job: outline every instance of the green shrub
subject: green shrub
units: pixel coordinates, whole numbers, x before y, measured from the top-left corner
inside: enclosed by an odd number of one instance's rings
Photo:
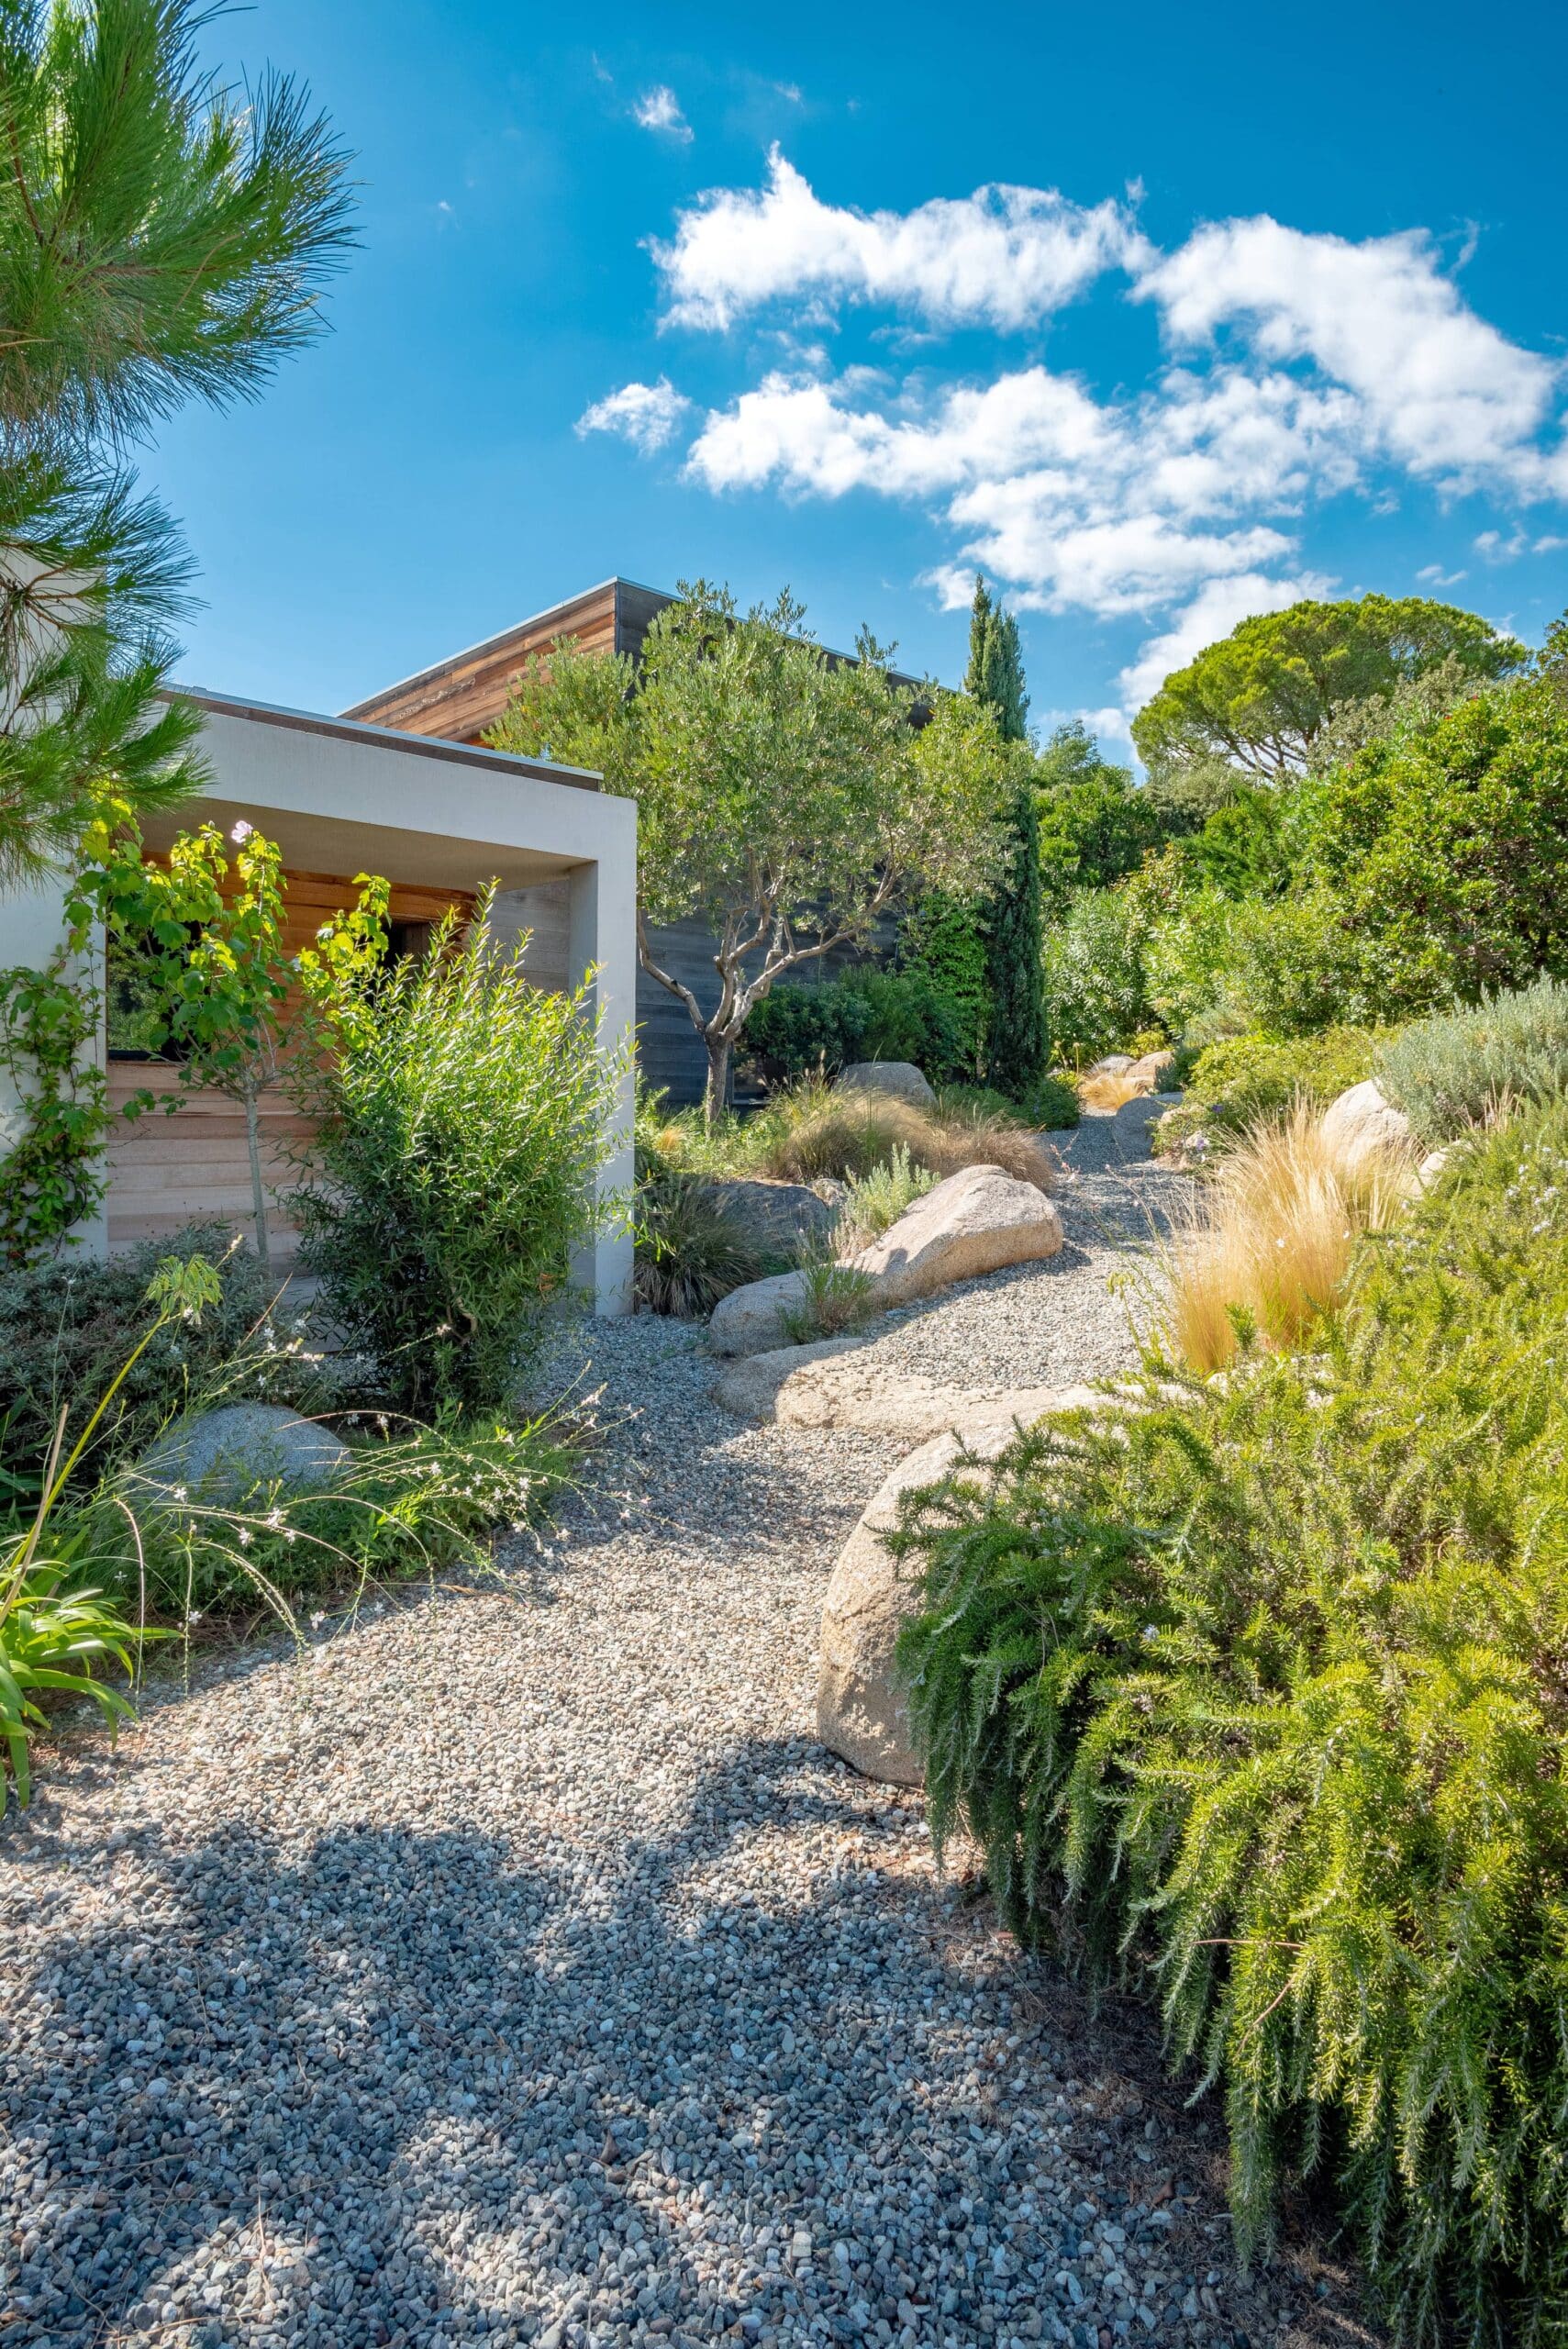
[[[821,1068],[830,1074],[859,1060],[907,1061],[919,1067],[934,1084],[965,1073],[973,1066],[962,1014],[955,1002],[929,974],[918,969],[891,972],[866,966],[829,984],[781,985],[754,1008],[745,1028],[745,1045],[792,1078]]]
[[[1061,1130],[1078,1126],[1081,1111],[1076,1089],[1067,1078],[1049,1073],[1037,1080],[1018,1106],[1031,1127],[1038,1130]]]
[[[873,1020],[867,998],[840,981],[827,983],[781,983],[751,1011],[743,1035],[743,1049],[776,1067],[787,1078],[822,1069],[832,1074],[854,1060],[871,1056],[863,1043]]]
[[[1152,1141],[1157,1153],[1180,1147],[1200,1131],[1217,1142],[1237,1138],[1250,1127],[1286,1111],[1297,1098],[1318,1109],[1371,1074],[1382,1041],[1394,1031],[1334,1026],[1316,1035],[1284,1040],[1253,1032],[1215,1041],[1185,1060],[1179,1053],[1172,1080],[1184,1087],[1184,1099],[1158,1121]]]
[[[923,1575],[923,1605],[900,1646],[938,1838],[962,1820],[980,1841],[1005,1915],[1097,1980],[1130,1983],[1161,1999],[1172,2058],[1224,2089],[1240,2250],[1259,2247],[1285,2175],[1321,2169],[1341,2198],[1397,2342],[1546,2346],[1568,2329],[1568,2176],[1560,2155],[1568,2090],[1568,1783],[1562,1665],[1568,1638],[1568,1107],[1554,1103],[1465,1150],[1408,1220],[1362,1243],[1348,1304],[1305,1359],[1261,1358],[1241,1376],[1178,1393],[1151,1382],[1135,1406],[1053,1422],[1019,1440],[999,1464],[910,1497],[895,1546]]]
[[[1378,987],[1363,968],[1360,944],[1332,900],[1320,891],[1292,897],[1235,899],[1209,886],[1177,900],[1151,923],[1144,952],[1151,1000],[1173,1033],[1204,1032],[1205,1039],[1257,1029],[1278,1038],[1309,1034],[1335,1023],[1372,1021],[1380,1017]]]
[[[306,1098],[320,1122],[312,1152],[317,1178],[295,1197],[303,1234],[301,1269],[320,1278],[322,1305],[350,1346],[374,1359],[389,1397],[420,1416],[447,1405],[483,1411],[506,1396],[547,1298],[566,1281],[570,1248],[588,1239],[602,1218],[594,1179],[604,1159],[619,1072],[597,1049],[588,999],[535,989],[523,975],[524,939],[509,955],[495,944],[483,907],[460,941],[449,920],[424,956],[354,984],[336,1008],[337,1053],[310,1075]]]
[[[673,1173],[649,1184],[639,1195],[636,1235],[635,1288],[638,1301],[653,1312],[686,1319],[706,1315],[731,1290],[763,1276],[767,1267],[762,1252],[705,1191],[700,1179]]]
[[[1435,721],[1373,743],[1320,783],[1303,787],[1311,859],[1389,1014],[1418,1013],[1527,985],[1541,971],[1568,977],[1568,704],[1549,669],[1528,681],[1488,687]]]
[[[243,1347],[253,1328],[261,1341],[249,1353],[249,1395],[292,1403],[311,1393],[312,1365],[299,1359],[297,1321],[284,1295],[275,1323],[268,1311],[275,1294],[250,1249],[233,1247],[230,1228],[216,1222],[192,1224],[162,1241],[148,1242],[104,1263],[79,1252],[34,1269],[0,1275],[0,1427],[4,1431],[6,1482],[0,1485],[0,1508],[35,1490],[62,1408],[72,1411],[68,1446],[74,1444],[84,1397],[96,1399],[159,1316],[147,1293],[160,1264],[202,1256],[216,1265],[222,1295],[195,1323],[178,1317],[164,1322],[128,1372],[72,1478],[78,1491],[96,1479],[108,1455],[136,1453]]]
[[[917,1198],[931,1191],[938,1179],[933,1171],[913,1164],[906,1144],[895,1142],[889,1159],[865,1174],[850,1180],[842,1210],[842,1222],[862,1246],[881,1237]]]
[[[1429,1147],[1452,1140],[1468,1126],[1480,1125],[1494,1108],[1507,1101],[1543,1101],[1568,1092],[1568,984],[1545,976],[1529,987],[1415,1024],[1378,1048],[1374,1071],[1385,1095],[1406,1111],[1418,1138]]]
[[[1114,1049],[1148,1021],[1151,1008],[1143,957],[1149,916],[1136,890],[1121,888],[1079,892],[1072,900],[1064,918],[1048,929],[1044,952],[1046,1008],[1052,1051],[1072,1061],[1091,1061]]]
[[[989,940],[982,904],[955,899],[942,892],[932,892],[913,908],[902,924],[898,952],[899,970],[928,981],[948,1003],[958,1026],[961,1064],[954,1072],[955,1077],[971,1078],[983,1065],[994,1013],[989,968]]]

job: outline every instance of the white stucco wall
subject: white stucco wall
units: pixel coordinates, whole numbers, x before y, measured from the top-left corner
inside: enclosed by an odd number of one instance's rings
[[[477,891],[495,880],[509,892],[546,891],[565,911],[540,959],[564,956],[557,984],[577,985],[593,967],[601,1046],[628,1061],[601,1189],[607,1196],[629,1195],[632,1174],[630,1049],[635,1023],[636,809],[633,801],[602,794],[595,778],[539,763],[214,696],[195,696],[206,717],[203,746],[211,779],[202,796],[147,827],[148,844],[157,849],[195,820],[210,819],[227,832],[242,817],[278,842],[286,869],[321,874],[376,873],[394,882]],[[0,963],[45,962],[60,936],[59,889],[0,895]],[[626,1312],[631,1302],[632,1243],[628,1230],[606,1232],[576,1268],[602,1313]]]

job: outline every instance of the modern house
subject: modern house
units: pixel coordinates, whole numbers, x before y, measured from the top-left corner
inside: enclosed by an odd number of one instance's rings
[[[166,850],[177,830],[208,819],[227,833],[242,818],[277,841],[283,857],[286,921],[302,944],[328,914],[355,902],[355,874],[373,872],[391,883],[390,919],[416,945],[419,932],[495,882],[517,901],[545,891],[558,917],[532,939],[527,969],[537,985],[565,989],[594,970],[601,1041],[612,1052],[628,1041],[635,1013],[636,807],[603,791],[595,774],[387,728],[196,692],[206,722],[202,747],[211,778],[201,798],[144,828],[150,851]],[[208,1215],[248,1226],[251,1192],[242,1112],[221,1095],[188,1097],[172,1116],[150,1115],[118,1129],[110,1148],[108,1193],[96,1226],[83,1236],[100,1252],[120,1249]],[[61,941],[63,881],[0,896],[0,962],[46,963]],[[606,1234],[576,1273],[604,1312],[629,1307],[632,1243],[625,1232]],[[267,1179],[277,1191],[295,1186],[309,1133],[281,1097],[262,1107]],[[140,1085],[178,1094],[178,1074],[141,1060],[107,1060],[110,1100],[123,1102]],[[631,1080],[628,1071],[603,1188],[624,1192],[631,1182]],[[15,1093],[0,1097],[0,1145],[9,1141],[19,1107]],[[291,1235],[280,1210],[278,1255],[286,1262]]]
[[[475,744],[506,709],[512,683],[531,657],[546,655],[553,643],[570,638],[583,650],[639,660],[649,629],[659,613],[676,600],[673,596],[616,576],[548,608],[358,703],[343,714],[350,720]],[[680,1105],[700,1100],[707,1077],[706,1053],[684,1005],[639,968],[637,980],[638,1060],[644,1077]],[[716,1000],[711,937],[702,920],[691,919],[651,933],[660,962],[705,1002]],[[532,930],[536,945],[559,936],[563,914],[559,889],[547,885],[518,898],[507,909],[511,918]],[[897,683],[912,686],[919,681],[893,673]],[[806,977],[821,975],[819,964],[806,965]]]

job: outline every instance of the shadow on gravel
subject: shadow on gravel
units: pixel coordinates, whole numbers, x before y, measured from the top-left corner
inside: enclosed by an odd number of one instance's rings
[[[143,1835],[137,1922],[52,1943],[6,2064],[4,2110],[24,2268],[0,2314],[0,2342],[71,2349],[129,2339],[220,2349],[263,2339],[328,2349],[535,2336],[534,2304],[606,2325],[659,2322],[679,2341],[764,2323],[784,2342],[855,2338],[917,2278],[833,2267],[822,2232],[845,2176],[911,2191],[932,2236],[1039,2169],[1038,2096],[1081,2087],[1086,2147],[1103,2192],[1124,2154],[1131,2180],[1150,2110],[1085,2021],[1078,2042],[1052,1987],[973,1917],[955,1918],[897,1865],[904,1832],[917,1817],[799,1741],[749,1743],[701,1778],[679,1823],[591,1865],[567,1816],[531,1860],[489,1833],[358,1827],[325,1836],[295,1862],[251,1820],[190,1849]],[[740,2251],[715,2249],[713,2216],[772,2226],[784,2249],[809,2205],[817,2266],[715,2287],[694,2265],[695,2237],[737,2277]],[[845,1831],[820,1848],[864,1854],[772,1895],[765,1839],[812,1825]],[[954,2256],[951,2299],[931,2338],[989,2339],[995,2321],[985,2273]],[[943,2032],[958,2018],[1016,2052],[977,2088],[973,2041]],[[1177,2177],[1173,2206],[1184,2226],[1214,2208],[1211,2188]],[[51,1898],[41,1854],[16,1870],[24,1899]],[[1019,2256],[1059,2255],[1064,2220],[1041,2214],[1042,2240]],[[1349,2341],[1325,2310],[1295,2341]],[[843,2200],[832,2223],[855,2237],[858,2212]],[[1162,2129],[1193,2131],[1160,2104]],[[107,1857],[77,1843],[78,1866]]]
[[[142,1834],[138,1922],[52,1943],[11,2057],[0,2065],[14,2207],[0,2221],[30,2237],[24,2285],[49,2297],[25,2312],[0,2297],[0,2343],[102,2343],[126,2337],[217,2344],[304,2326],[310,2343],[416,2342],[509,2331],[505,2305],[422,2249],[409,2222],[443,2201],[475,2236],[495,2235],[506,2285],[532,2283],[555,2264],[546,2241],[531,2251],[514,2240],[549,2217],[541,2198],[569,2189],[574,2219],[563,2253],[573,2279],[598,2288],[596,2237],[652,2237],[661,2194],[686,2195],[695,2176],[744,2188],[749,2171],[730,2134],[763,2081],[726,2077],[736,1983],[707,1973],[703,1927],[679,1892],[696,1856],[709,1869],[734,1833],[840,1815],[840,1806],[799,1787],[805,1748],[761,1747],[704,1782],[686,1823],[667,1839],[629,1846],[608,1874],[584,1876],[565,1835],[550,1865],[520,1865],[506,1842],[480,1833],[350,1830],[325,1837],[296,1865],[250,1822],[189,1849]],[[676,2242],[662,2242],[654,2268],[610,2280],[603,2321],[695,2313],[700,2282]],[[695,2157],[629,2168],[674,2107],[693,2100]],[[786,1970],[769,1985],[769,1998],[806,2031],[816,1992]],[[41,1865],[20,1854],[13,1880],[24,1901],[50,1893]],[[78,1866],[107,1856],[77,1842]]]

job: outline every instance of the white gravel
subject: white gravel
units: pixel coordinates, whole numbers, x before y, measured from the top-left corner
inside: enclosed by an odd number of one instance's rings
[[[83,1730],[47,1752],[34,1809],[0,1841],[0,2343],[330,2349],[494,2340],[563,2345],[653,2342],[1159,2344],[1364,2342],[1341,2277],[1299,2245],[1248,2285],[1229,2261],[1218,2123],[1168,2093],[1147,2019],[1121,2009],[1092,2023],[1074,1993],[1002,1936],[985,1901],[935,1877],[917,1799],[859,1781],[810,1738],[817,1612],[835,1553],[898,1448],[884,1438],[740,1428],[706,1399],[712,1365],[696,1330],[643,1319],[594,1330],[595,1368],[616,1425],[546,1555],[514,1546],[504,1587],[399,1593],[298,1657],[261,1644],[206,1662],[188,1690],[166,1685],[117,1749]],[[973,1385],[974,1345],[1018,1378],[1074,1377],[1123,1361],[1095,1225],[1171,1177],[1093,1171],[1108,1142],[1083,1130],[1084,1187],[1062,1194],[1073,1253],[1041,1272],[979,1283],[880,1335],[890,1358]]]

